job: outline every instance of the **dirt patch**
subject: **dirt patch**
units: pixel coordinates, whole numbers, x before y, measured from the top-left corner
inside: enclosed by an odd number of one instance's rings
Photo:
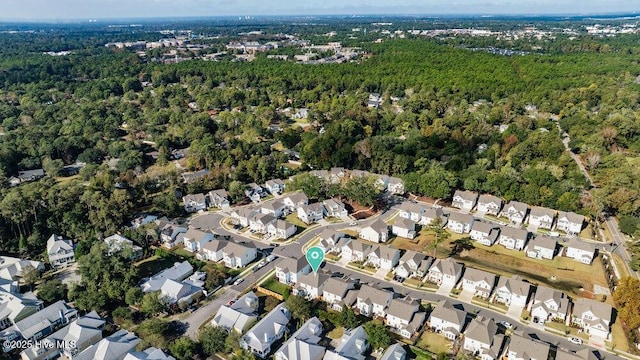
[[[359,220],[368,218],[376,214],[378,212],[373,208],[369,207],[365,207],[361,205],[356,202],[345,202],[346,207],[349,212],[354,218]]]

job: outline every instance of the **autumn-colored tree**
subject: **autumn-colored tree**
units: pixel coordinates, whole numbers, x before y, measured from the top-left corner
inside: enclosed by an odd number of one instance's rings
[[[640,299],[640,279],[632,277],[625,277],[620,280],[613,295],[614,301],[617,303],[618,315],[625,324],[628,329],[635,329],[640,327],[640,301],[637,300]]]

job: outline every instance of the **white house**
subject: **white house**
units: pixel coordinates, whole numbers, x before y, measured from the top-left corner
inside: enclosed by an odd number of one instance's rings
[[[402,299],[393,299],[390,303],[386,312],[386,325],[392,328],[394,332],[395,332],[406,338],[410,338],[419,333],[426,319],[426,313],[420,310],[419,302],[414,299],[408,298]]]
[[[548,259],[550,260],[554,258],[557,245],[557,241],[556,238],[544,235],[538,235],[533,238],[525,248],[525,252],[528,257],[540,259]]]
[[[498,359],[501,353],[504,337],[502,334],[498,334],[498,326],[492,318],[487,318],[479,316],[471,321],[465,333],[464,340],[462,345],[463,349],[469,352],[483,360],[494,360]]]
[[[229,331],[233,330],[239,333],[243,333],[248,325],[254,322],[258,319],[258,314],[259,300],[254,292],[249,292],[238,299],[234,302],[229,304],[225,304],[220,307],[211,321],[211,325],[215,326],[219,326]]]
[[[265,187],[269,193],[274,194],[280,194],[285,190],[286,186],[284,182],[282,180],[278,179],[273,179],[265,182]]]
[[[229,193],[224,189],[211,190],[207,195],[209,203],[209,207],[222,208],[226,208],[230,206]]]
[[[326,352],[326,348],[318,343],[323,339],[322,334],[323,328],[322,324],[318,318],[314,317],[305,322],[295,333],[290,336],[276,352],[274,356],[275,360],[297,360],[301,359],[310,360],[321,360]]]
[[[228,241],[222,250],[223,256],[223,261],[226,268],[241,268],[245,267],[255,260],[257,256],[257,249],[253,243],[247,242],[238,242]]]
[[[610,326],[612,318],[613,308],[609,305],[600,301],[596,301],[584,298],[578,298],[573,308],[573,314],[571,318],[573,324],[580,326],[585,332],[592,336],[602,339],[609,339],[610,330]]]
[[[255,183],[249,183],[251,184],[247,184],[247,186],[245,190],[245,195],[254,203],[259,203],[264,196],[266,195],[263,188],[259,185]]]
[[[239,225],[241,227],[248,227],[250,224],[250,220],[259,212],[254,209],[250,208],[235,208],[231,213],[231,217],[232,221],[235,225]]]
[[[456,190],[453,197],[452,202],[453,207],[469,211],[473,210],[476,204],[478,198],[478,194],[470,191],[466,191]]]
[[[207,232],[192,228],[191,228],[184,234],[183,238],[184,248],[189,251],[194,253],[199,251],[203,248],[204,244],[208,242],[213,241],[214,237],[213,233],[207,231]]]
[[[470,238],[476,241],[485,246],[490,246],[494,244],[498,238],[499,234],[499,231],[496,226],[492,223],[487,222],[483,221],[474,221],[471,228],[470,234]]]
[[[394,268],[398,264],[400,257],[400,251],[387,246],[381,245],[376,245],[369,253],[367,256],[367,263],[377,268],[388,270],[388,271]]]
[[[263,234],[267,234],[267,227],[277,219],[271,214],[258,213],[249,219],[249,227],[250,231]]]
[[[503,203],[502,199],[495,196],[486,194],[483,194],[479,196],[477,203],[477,212],[480,213],[497,216],[502,208]]]
[[[361,241],[354,240],[349,242],[342,247],[342,256],[346,261],[351,262],[355,261],[364,262],[367,258],[369,253],[372,249],[372,245]]]
[[[298,283],[299,278],[304,275],[309,274],[311,268],[305,257],[303,256],[297,258],[285,258],[284,260],[277,264],[275,268],[276,272],[276,276],[281,283],[289,285]]]
[[[122,329],[90,346],[75,356],[73,360],[99,360],[122,359],[129,353],[135,351],[136,346],[142,341],[132,332]]]
[[[422,216],[425,212],[426,208],[420,204],[407,201],[403,201],[399,207],[398,215],[400,218],[407,219],[411,220],[415,222],[421,222]]]
[[[515,201],[510,201],[502,210],[499,216],[506,218],[514,225],[519,225],[523,223],[528,211],[528,206],[527,204]]]
[[[294,290],[294,294],[297,295],[302,296],[310,300],[314,300],[320,298],[323,293],[324,284],[330,277],[329,275],[321,273],[313,274],[315,273],[308,273],[310,274],[303,275],[298,278],[297,286]]]
[[[224,249],[229,242],[225,240],[214,240],[205,243],[200,250],[195,256],[200,260],[205,260],[217,262],[222,261],[224,258],[223,248]]]
[[[393,292],[382,289],[379,289],[368,285],[364,285],[358,290],[356,306],[361,314],[367,316],[374,316],[385,317],[385,312],[394,296]]]
[[[160,241],[162,244],[162,246],[168,249],[172,249],[178,246],[183,243],[184,238],[184,234],[188,231],[187,227],[176,224],[176,223],[169,222],[165,223],[158,227],[160,237]]]
[[[165,280],[168,279],[174,280],[178,282],[188,278],[189,276],[193,274],[193,266],[186,260],[181,263],[176,262],[172,267],[163,270],[154,275],[150,278],[143,282],[140,287],[146,293],[155,291],[159,291]]]
[[[335,253],[340,253],[342,248],[347,242],[343,241],[348,237],[344,233],[336,231],[329,229],[325,229],[319,236],[320,242],[318,246],[322,247],[326,252]]]
[[[248,350],[260,358],[266,358],[271,351],[271,345],[283,337],[287,331],[287,327],[291,317],[291,313],[286,307],[284,303],[281,303],[270,312],[246,333],[240,340],[240,346],[244,349]]]
[[[279,219],[270,222],[267,226],[266,231],[268,235],[275,239],[287,239],[294,235],[297,230],[297,226],[284,220]]]
[[[564,256],[568,257],[585,264],[591,264],[595,255],[595,245],[591,243],[588,243],[577,238],[572,238],[563,244],[564,248]]]
[[[494,293],[494,301],[500,303],[507,305],[512,304],[523,307],[527,304],[531,290],[531,286],[530,283],[523,281],[516,276],[512,278],[500,277]]]
[[[142,247],[136,245],[130,240],[123,236],[119,234],[114,234],[104,239],[104,241],[108,247],[107,251],[108,257],[121,252],[131,260],[137,260],[143,257],[143,251]]]
[[[402,278],[406,278],[417,277],[421,279],[426,275],[434,259],[423,254],[408,250],[404,254],[399,261],[399,265],[394,270],[394,274]]]
[[[283,201],[279,200],[274,200],[266,203],[263,203],[260,208],[260,212],[264,214],[268,214],[274,216],[275,218],[279,218],[283,216],[284,214],[285,209],[285,205]]]
[[[565,321],[569,311],[570,303],[569,299],[563,292],[543,286],[538,286],[535,293],[532,307],[531,308],[531,315],[534,322],[540,323],[544,323],[548,320],[557,319],[555,320]]]
[[[333,278],[333,277],[326,280],[323,287],[322,294],[323,301],[329,304],[332,309],[336,309],[342,306],[343,301],[349,291],[355,289],[355,283],[343,279]]]
[[[472,225],[474,221],[473,215],[454,212],[452,212],[449,216],[447,223],[447,228],[455,232],[460,234],[465,233],[470,233]]]
[[[427,277],[427,281],[440,285],[455,286],[462,274],[464,266],[450,258],[444,259],[435,259],[428,272]]]
[[[529,234],[527,230],[519,228],[508,226],[501,226],[500,229],[500,234],[498,238],[498,243],[508,249],[516,250],[520,251],[523,250],[527,242]]]
[[[400,343],[395,343],[387,348],[380,359],[381,360],[405,360],[406,358],[406,352]]]
[[[166,279],[160,289],[160,297],[168,304],[190,304],[196,295],[202,294],[203,288],[195,285],[191,282],[187,281],[177,281],[169,279]]]
[[[318,222],[324,218],[324,208],[322,203],[311,203],[313,204],[304,205],[297,208],[297,217],[306,224],[310,224]]]
[[[440,219],[442,227],[446,226],[448,218],[444,214],[441,208],[426,207],[424,213],[423,213],[419,222],[422,225],[428,225],[432,223],[436,219]]]
[[[200,193],[196,194],[191,194],[187,195],[182,198],[185,211],[190,213],[195,212],[206,209],[206,198],[204,194]]]
[[[382,243],[388,241],[388,236],[389,230],[388,225],[379,219],[377,219],[370,225],[362,229],[359,234],[359,237],[365,240],[377,243]]]
[[[399,178],[390,176],[389,178],[388,176],[387,188],[387,192],[398,195],[403,195],[405,192],[405,188],[403,180]]]
[[[327,216],[332,217],[340,218],[348,216],[348,212],[344,204],[339,200],[335,198],[327,199],[323,201],[324,208]]]
[[[567,233],[567,235],[574,236],[579,234],[582,230],[583,224],[585,219],[584,216],[571,212],[564,212],[560,211],[558,214],[558,218],[556,226],[557,230]]]
[[[448,340],[456,340],[461,333],[466,322],[466,312],[455,308],[446,300],[441,300],[431,313],[428,322],[429,328],[436,332],[444,335]]]
[[[329,170],[329,179],[332,184],[340,183],[345,176],[346,176],[346,171],[344,168],[340,167],[334,167]]]
[[[289,213],[290,212],[296,211],[298,207],[308,204],[308,198],[304,192],[294,192],[296,193],[291,193],[286,196],[283,200],[284,204],[288,209]]]
[[[496,275],[482,270],[467,267],[464,272],[460,286],[463,291],[467,291],[472,293],[476,296],[486,299],[490,296],[496,282]]]
[[[63,267],[75,262],[74,247],[72,241],[64,238],[53,233],[47,241],[47,253],[49,262],[53,268]]]
[[[417,234],[416,231],[416,223],[412,220],[404,218],[398,217],[395,221],[392,227],[392,234],[401,237],[410,239],[414,239]]]
[[[531,208],[529,218],[529,225],[538,228],[550,230],[552,229],[555,216],[555,210],[550,209],[542,207],[535,206]]]
[[[507,360],[545,360],[549,359],[550,345],[543,342],[530,339],[516,334],[511,334],[510,341],[506,355]]]
[[[342,337],[334,350],[327,350],[323,359],[324,360],[365,360],[365,355],[369,348],[369,344],[367,340],[367,334],[363,327],[361,326],[350,330],[345,330]]]

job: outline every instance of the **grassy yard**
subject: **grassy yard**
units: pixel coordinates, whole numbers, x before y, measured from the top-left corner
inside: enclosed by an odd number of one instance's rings
[[[281,295],[284,295],[288,288],[290,287],[286,285],[279,282],[276,278],[272,277],[264,281],[260,286],[264,288],[272,291]]]
[[[615,349],[622,351],[629,352],[630,350],[629,344],[624,330],[620,321],[621,320],[617,320],[616,322],[612,324],[611,329],[611,336],[615,345]]]
[[[338,261],[341,257],[341,256],[333,254],[327,253],[329,254],[325,254],[325,257],[330,260],[334,261]]]
[[[155,255],[134,264],[138,268],[139,274],[142,278],[149,277],[169,267],[173,266],[175,259],[169,258],[162,258],[156,255]]]
[[[419,252],[423,252],[433,257],[433,249],[432,245],[434,240],[434,236],[431,231],[424,227],[413,240],[400,237],[396,237],[392,242],[393,246],[400,249],[410,250]],[[437,257],[442,258],[448,257],[452,248],[452,244],[454,241],[468,236],[469,235],[449,232],[450,236],[448,240],[439,244],[436,254]]]
[[[344,332],[344,328],[339,326],[337,327],[336,327],[326,335],[332,339],[340,339],[342,336]]]
[[[549,321],[544,325],[560,333],[564,334],[564,336],[573,336],[578,337],[586,341],[590,338],[586,333],[582,332],[578,329],[567,326],[564,324],[553,321]]]
[[[181,256],[187,258],[193,258],[194,256],[194,254],[188,251],[183,248],[179,248],[172,251],[172,254],[179,256]]]
[[[425,331],[420,338],[417,343],[417,347],[419,348],[435,354],[444,353],[451,353],[451,342],[442,335],[428,331]]]
[[[286,221],[295,225],[298,227],[298,230],[302,229],[303,230],[309,227],[310,226],[306,224],[299,219],[298,218],[296,213],[294,213],[287,215],[285,218]]]

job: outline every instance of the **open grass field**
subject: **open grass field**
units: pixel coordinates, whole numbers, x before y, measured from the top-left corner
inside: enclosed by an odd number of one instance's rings
[[[419,348],[435,354],[444,353],[451,353],[451,342],[442,335],[428,331],[424,331],[424,332],[418,341],[416,345]]]
[[[428,255],[433,256],[434,251],[433,246],[434,237],[430,230],[423,228],[418,234],[415,239],[412,240],[400,237],[395,237],[390,243],[393,247],[401,249],[410,250],[418,252],[423,252]],[[436,257],[445,258],[449,256],[452,248],[452,244],[454,241],[469,236],[465,234],[458,234],[450,232],[450,237],[446,242],[442,242],[438,247],[436,253]]]

